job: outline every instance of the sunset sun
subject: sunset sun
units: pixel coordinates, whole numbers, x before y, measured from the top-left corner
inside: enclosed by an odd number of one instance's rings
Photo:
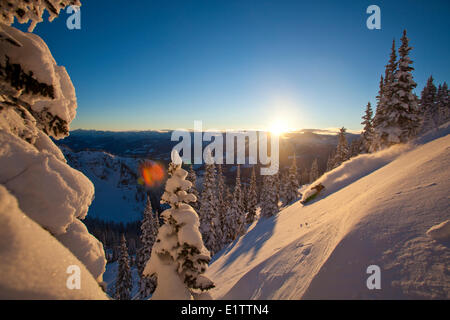
[[[288,129],[285,124],[281,121],[277,121],[277,122],[272,123],[269,128],[270,133],[274,134],[275,135],[281,135],[286,132],[288,131]]]

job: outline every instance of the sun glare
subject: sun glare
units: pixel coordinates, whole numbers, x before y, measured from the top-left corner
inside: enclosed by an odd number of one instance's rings
[[[269,129],[270,133],[271,133],[275,135],[281,135],[286,132],[288,131],[284,124],[280,122],[276,122],[272,124]]]

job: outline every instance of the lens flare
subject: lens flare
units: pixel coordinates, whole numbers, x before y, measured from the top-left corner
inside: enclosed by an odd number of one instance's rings
[[[140,176],[138,180],[138,184],[144,185],[148,187],[154,187],[160,184],[164,179],[165,175],[165,171],[163,166],[153,161],[146,161],[141,164],[139,168]]]

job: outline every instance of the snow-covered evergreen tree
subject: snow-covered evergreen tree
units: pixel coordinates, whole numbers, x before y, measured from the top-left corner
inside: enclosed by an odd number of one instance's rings
[[[368,152],[372,143],[373,135],[373,121],[372,116],[373,118],[373,113],[372,108],[370,102],[368,102],[365,112],[364,116],[362,118],[363,120],[361,124],[365,125],[361,134],[361,147],[360,151],[364,153]]]
[[[331,171],[334,167],[334,163],[335,151],[333,150],[330,154],[328,158],[327,163],[326,172]]]
[[[228,243],[234,240],[243,234],[245,230],[245,213],[242,206],[242,189],[240,177],[240,167],[238,164],[236,172],[236,181],[232,199],[226,215],[226,229],[228,233],[227,237]]]
[[[312,163],[310,174],[310,178],[309,179],[311,183],[312,183],[319,178],[319,174],[318,161],[316,157]]]
[[[296,160],[296,155],[294,154],[292,163],[289,169],[288,184],[286,187],[284,197],[285,195],[285,203],[288,204],[293,202],[298,196],[298,191],[300,184],[298,180],[298,174]]]
[[[439,111],[437,101],[437,91],[436,87],[433,82],[434,78],[430,76],[427,81],[427,83],[421,93],[421,97],[419,103],[419,113],[422,117],[422,121],[420,131],[423,133],[428,131],[437,127],[439,123]]]
[[[141,225],[141,236],[140,234],[141,247],[138,252],[137,257],[137,266],[138,272],[140,276],[139,289],[139,298],[144,299],[154,292],[153,291],[156,287],[156,281],[155,277],[147,277],[143,276],[143,271],[145,266],[147,262],[150,258],[153,245],[156,239],[157,234],[159,226],[158,218],[153,214],[153,210],[149,196],[147,196],[147,201],[145,209],[143,213],[143,217]]]
[[[438,119],[438,125],[440,125],[450,121],[450,99],[448,86],[446,82],[445,82],[441,85],[439,85],[439,90],[438,88],[436,103],[439,116]]]
[[[118,271],[116,280],[115,285],[115,299],[120,300],[131,300],[132,280],[130,266],[130,259],[126,242],[125,236],[122,234],[120,249],[120,254],[118,262]]]
[[[301,185],[305,185],[310,183],[310,177],[308,169],[306,167],[302,170],[301,177]]]
[[[345,136],[346,130],[343,126],[340,130],[338,138],[338,144],[336,150],[335,156],[333,160],[334,169],[335,168],[341,165],[342,163],[350,158],[349,148],[347,140]],[[310,178],[317,173],[310,173]],[[310,179],[311,183],[313,180]]]
[[[263,175],[263,184],[261,196],[261,217],[269,217],[273,216],[278,213],[279,209],[278,202],[279,201],[276,188],[276,179],[275,175]]]
[[[409,57],[409,53],[411,49],[405,30],[401,39],[402,44],[399,49],[399,56],[398,67],[394,73],[394,77],[392,81],[390,80],[393,75],[389,74],[389,82],[384,85],[384,90],[382,108],[379,115],[378,109],[374,121],[374,127],[375,135],[373,149],[378,149],[398,143],[402,143],[406,142],[417,133],[420,122],[417,113],[417,99],[412,90],[417,86],[413,79],[411,71],[415,69],[411,66],[412,62]]]
[[[200,222],[197,213],[188,203],[197,201],[196,197],[188,192],[191,187],[191,182],[185,180],[188,174],[186,170],[181,168],[182,161],[177,152],[172,151],[172,160],[168,170],[169,178],[166,183],[165,190],[161,201],[170,205],[170,209],[165,210],[161,215],[165,222],[159,229],[157,239],[153,247],[151,257],[144,270],[144,275],[157,275],[157,287],[151,299],[188,299],[192,299],[192,294],[198,290],[205,291],[214,287],[214,283],[204,275],[211,257],[203,242],[202,237],[199,231]]]
[[[249,189],[247,194],[248,200],[247,199],[248,206],[248,210],[246,218],[246,223],[250,224],[251,223],[255,220],[258,201],[257,192],[257,184],[256,179],[255,168],[253,165],[250,180],[250,184]]]
[[[193,165],[190,165],[187,178],[186,180],[190,181],[192,184],[190,191],[198,200],[199,198],[199,193],[196,186],[197,178],[196,174],[193,168]],[[190,205],[195,209],[193,210],[198,210],[199,208],[199,201],[195,202]]]
[[[220,245],[217,240],[222,238],[221,231],[219,227],[218,205],[216,189],[216,179],[215,164],[207,164],[204,177],[203,187],[200,199],[199,217],[200,219],[200,230],[206,247],[212,255],[220,249]]]
[[[217,184],[217,193],[216,191],[217,199],[217,209],[218,225],[216,226],[216,230],[218,229],[221,231],[216,233],[217,244],[220,250],[226,245],[227,241],[226,236],[227,238],[226,221],[226,216],[228,207],[227,202],[227,188],[225,184],[225,179],[223,174],[222,165],[218,163],[217,168],[217,178],[216,176]]]
[[[363,151],[361,150],[365,150],[364,146],[363,148],[363,143],[361,139],[360,138],[356,138],[358,139],[354,139],[350,144],[349,149],[349,159],[358,155]]]
[[[0,22],[9,25],[13,24],[15,17],[19,23],[28,23],[31,19],[31,23],[28,29],[29,33],[33,31],[37,23],[42,22],[43,21],[42,17],[46,9],[49,15],[48,21],[51,21],[59,15],[60,11],[70,5],[81,6],[80,0],[10,0],[6,1],[2,0],[0,3]]]
[[[394,78],[394,75],[397,69],[397,58],[395,44],[395,38],[392,43],[390,58],[388,63],[385,67],[385,73],[384,80],[382,76],[381,78],[379,92],[377,97],[378,101],[376,112],[373,121],[373,134],[372,143],[368,151],[374,151],[379,150],[382,146],[381,147],[383,132],[383,128],[388,119],[387,108],[387,104],[392,98],[392,94]]]

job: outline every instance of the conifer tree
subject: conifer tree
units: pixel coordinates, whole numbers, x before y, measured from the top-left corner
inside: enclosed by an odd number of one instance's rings
[[[319,178],[319,175],[318,160],[316,159],[315,158],[312,164],[310,173],[310,177],[309,179],[311,183],[312,183]]]
[[[132,280],[130,268],[130,260],[126,243],[126,240],[124,234],[122,234],[120,249],[120,254],[118,262],[118,272],[115,285],[115,298],[118,300],[131,300]]]
[[[206,247],[212,255],[219,250],[220,244],[218,244],[218,239],[222,238],[221,231],[218,227],[219,223],[217,194],[216,191],[216,179],[215,164],[207,164],[205,172],[203,187],[200,199],[200,207],[199,211],[200,225],[200,230]]]
[[[255,168],[253,165],[250,180],[250,184],[248,194],[248,210],[246,218],[246,223],[250,224],[251,223],[255,220],[258,201],[257,194],[257,184],[256,179]]]
[[[221,231],[217,233],[217,244],[220,250],[226,245],[227,241],[226,236],[227,232],[225,224],[228,205],[227,204],[227,188],[225,183],[225,179],[223,174],[222,165],[218,163],[217,168],[217,193],[216,191],[217,197],[217,207],[218,225],[215,227]]]
[[[301,175],[301,180],[302,185],[305,185],[310,183],[310,177],[308,169],[305,167],[302,172]]]
[[[368,152],[372,143],[373,135],[373,122],[372,124],[373,118],[372,120],[373,113],[372,108],[370,103],[369,101],[366,107],[365,114],[362,118],[363,120],[362,124],[364,125],[363,131],[361,134],[361,151],[365,153]]]
[[[395,38],[392,43],[390,58],[388,63],[385,67],[385,78],[381,77],[379,92],[377,97],[378,103],[375,115],[373,121],[373,134],[372,143],[368,151],[375,151],[380,149],[382,140],[384,126],[387,121],[387,106],[388,102],[392,99],[392,94],[394,79],[394,75],[397,69],[397,58],[395,44]]]
[[[343,126],[340,130],[338,140],[338,144],[336,150],[335,156],[333,161],[334,167],[335,168],[341,165],[342,163],[350,158],[348,143],[345,136],[346,130]],[[317,173],[310,173],[310,180],[312,184],[312,182],[311,177],[315,175]]]
[[[422,119],[421,127],[420,131],[423,133],[427,131],[437,127],[439,124],[439,112],[437,100],[437,91],[436,87],[433,82],[433,77],[431,76],[427,79],[427,83],[421,93],[421,97],[419,103],[419,114],[421,115]]]
[[[143,215],[141,226],[141,234],[140,238],[141,246],[140,250],[138,252],[137,262],[137,266],[138,272],[140,276],[139,291],[139,298],[144,299],[154,292],[153,291],[156,287],[156,277],[144,277],[143,272],[145,265],[150,258],[153,245],[156,239],[157,234],[159,226],[158,218],[153,214],[153,209],[151,205],[150,197],[147,195],[147,201],[145,209]]]
[[[335,151],[333,150],[330,154],[328,158],[327,163],[326,172],[331,171],[334,167],[334,163]]]
[[[156,289],[151,299],[178,299],[189,300],[193,298],[192,294],[199,290],[203,292],[214,287],[213,282],[204,276],[210,259],[210,255],[203,242],[199,229],[200,222],[197,213],[188,203],[197,201],[195,196],[188,192],[191,187],[191,182],[185,180],[188,174],[181,166],[182,162],[177,152],[172,151],[172,160],[168,170],[169,178],[166,183],[165,190],[161,201],[170,205],[170,209],[165,210],[161,215],[165,222],[159,229],[157,239],[153,247],[151,257],[144,270],[144,275],[151,275],[156,274],[158,280]]]
[[[242,189],[240,177],[240,167],[238,164],[236,172],[236,181],[232,199],[229,207],[227,211],[226,227],[228,234],[227,238],[229,242],[233,241],[244,233],[245,229],[245,213],[242,206]]]
[[[446,82],[445,82],[441,85],[439,85],[439,89],[438,89],[436,101],[438,114],[439,114],[438,121],[438,125],[444,124],[450,120],[450,98],[449,93],[448,86]]]
[[[362,139],[358,138],[352,141],[349,147],[349,159],[356,156],[360,154],[362,150],[366,150],[363,147]]]
[[[401,45],[399,49],[399,56],[398,67],[394,74],[394,78],[392,82],[385,84],[383,97],[385,101],[383,104],[383,113],[381,117],[374,119],[375,141],[375,147],[378,149],[398,143],[402,143],[406,142],[417,133],[420,122],[417,113],[417,99],[412,91],[416,86],[411,73],[415,68],[411,67],[412,62],[409,57],[409,53],[411,49],[405,30],[401,39]]]
[[[288,184],[286,190],[285,196],[285,200],[286,204],[292,203],[298,196],[298,191],[300,184],[298,180],[298,176],[296,160],[296,155],[294,154],[292,163],[289,169]]]
[[[263,187],[261,195],[261,217],[270,217],[275,215],[279,210],[278,204],[278,200],[276,188],[276,180],[275,175],[263,175]]]

